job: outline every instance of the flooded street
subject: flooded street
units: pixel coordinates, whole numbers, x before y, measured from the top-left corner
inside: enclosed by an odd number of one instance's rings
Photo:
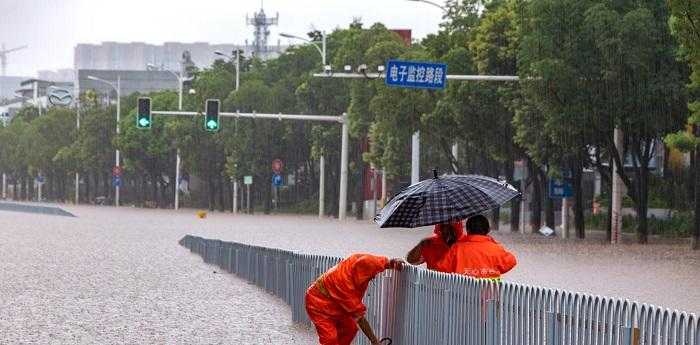
[[[371,252],[400,257],[431,230],[379,229],[367,222],[324,220],[309,216],[255,216],[212,213],[205,219],[197,219],[194,210],[151,210],[128,208],[65,206],[77,218],[0,211],[0,343],[112,344],[117,343],[180,344],[237,344],[260,343],[283,344],[314,344],[315,334],[292,324],[289,309],[282,301],[229,274],[222,274],[176,243],[185,234],[321,254],[344,255],[354,252]],[[700,312],[700,277],[700,254],[691,252],[684,246],[660,245],[625,245],[615,248],[590,242],[562,241],[502,232],[494,235],[516,254],[520,264],[505,278],[511,281],[634,300],[695,313]]]
[[[193,228],[183,220],[194,217],[182,215],[182,222],[163,213],[126,209],[116,211],[111,208],[79,208],[70,210],[79,218],[0,212],[0,344],[299,344],[314,344],[315,335],[292,324],[289,309],[282,301],[229,274],[214,273],[218,268],[204,264],[199,258],[177,244],[178,240]]]

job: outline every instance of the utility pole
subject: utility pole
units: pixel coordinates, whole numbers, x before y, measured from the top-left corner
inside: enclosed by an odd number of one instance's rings
[[[411,164],[411,184],[418,183],[420,179],[420,131],[416,131],[412,136]]]
[[[116,85],[112,82],[90,75],[87,78],[87,79],[103,83],[108,85],[116,91],[117,97],[117,115],[116,131],[117,137],[120,133],[120,101],[121,97],[120,80],[120,75],[117,76]],[[120,204],[120,188],[119,183],[115,183],[115,205],[117,208]],[[117,148],[115,156],[115,167],[120,167],[120,152]]]
[[[341,133],[341,159],[340,182],[339,216],[339,220],[345,220],[347,212],[347,199],[348,177],[348,156],[349,124],[347,113],[343,113],[342,118],[343,119]]]
[[[615,245],[621,243],[622,225],[622,199],[624,186],[621,178],[620,177],[620,169],[625,169],[621,165],[620,167],[616,160],[613,165],[612,174],[612,209],[611,220],[612,224],[611,229],[611,244]],[[620,161],[623,165],[625,156],[623,144],[623,132],[618,126],[614,130],[614,143],[617,151],[620,157]]]
[[[117,84],[116,88],[117,92],[117,118],[116,131],[118,137],[120,133],[120,101],[121,97],[120,82],[120,77],[118,74],[117,79]],[[116,183],[115,190],[115,206],[118,207],[120,206],[120,185]],[[117,148],[116,153],[116,165],[114,166],[120,167],[120,152]]]
[[[319,218],[323,218],[325,211],[324,203],[325,193],[325,159],[323,153],[319,159],[319,215],[318,213]]]
[[[0,64],[2,71],[2,77],[6,76],[7,68],[7,54],[20,50],[25,49],[28,47],[25,45],[10,49],[6,49],[4,42],[0,47]]]
[[[78,205],[79,203],[79,198],[80,194],[79,190],[80,186],[80,175],[78,169],[76,169],[75,176],[75,204]],[[79,132],[80,124],[80,110],[79,95],[77,96],[78,100],[76,103],[76,126],[77,132]],[[77,136],[80,133],[76,133]]]
[[[696,250],[700,249],[700,145],[696,145],[694,150],[695,160],[695,168],[693,172],[694,176],[694,204],[695,202],[694,217],[695,221],[694,223],[695,227],[693,236],[691,242],[691,249]],[[694,125],[693,127],[696,138],[700,138],[700,126]]]
[[[562,238],[566,239],[570,237],[569,214],[569,199],[571,199],[567,197],[563,197],[562,200],[562,206],[561,211],[562,223],[561,228],[562,226]]]
[[[218,114],[223,117],[262,119],[271,119],[280,121],[285,119],[290,120],[333,122],[342,124],[341,135],[341,149],[339,207],[339,220],[345,220],[347,215],[348,164],[349,136],[349,126],[347,112],[340,116],[318,115],[303,115],[277,114],[246,113],[236,112],[222,112]],[[189,111],[152,111],[152,115],[175,116],[196,116],[201,115],[197,112]],[[247,208],[250,209],[250,186],[247,187],[248,197],[248,203]]]
[[[233,185],[232,205],[232,212],[234,215],[237,214],[238,202],[238,183],[237,178],[233,177],[231,178]]]

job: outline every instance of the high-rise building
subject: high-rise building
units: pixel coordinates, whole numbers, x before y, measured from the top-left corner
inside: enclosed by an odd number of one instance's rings
[[[173,42],[167,42],[162,45],[147,44],[142,42],[121,43],[115,42],[104,42],[100,44],[78,44],[74,50],[74,70],[90,69],[95,70],[146,70],[149,64],[156,66],[160,69],[179,70],[183,53],[188,50],[192,60],[199,69],[209,67],[217,59],[222,59],[213,53],[219,51],[230,54],[234,50],[242,50],[246,56],[251,56],[254,51],[254,46],[227,44],[211,44],[204,42],[187,43]],[[259,57],[264,59],[277,57],[287,47],[278,45],[274,47],[269,47],[268,53]]]
[[[156,45],[139,42],[124,43],[112,42],[104,42],[100,44],[78,44],[74,51],[74,70],[84,69],[111,70],[146,70],[149,63],[163,69],[179,70],[183,52],[189,51],[193,62],[200,68],[209,67],[217,58],[214,51],[230,52],[237,49],[245,50],[245,46],[229,44],[211,44],[203,42],[189,43],[167,42],[162,45]]]

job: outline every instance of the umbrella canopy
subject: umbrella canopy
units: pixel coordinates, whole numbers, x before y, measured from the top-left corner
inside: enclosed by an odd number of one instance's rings
[[[419,182],[408,187],[395,196],[380,212],[374,219],[381,228],[396,227],[404,227],[411,228],[460,220],[498,207],[521,194],[514,187],[504,181],[480,175],[450,175],[437,178],[437,172],[435,178]]]

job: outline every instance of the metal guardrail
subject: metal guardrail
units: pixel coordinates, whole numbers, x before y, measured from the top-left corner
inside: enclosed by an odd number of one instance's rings
[[[391,337],[397,345],[447,344],[514,345],[700,345],[700,324],[697,315],[635,302],[504,282],[496,283],[476,280],[465,276],[440,273],[408,266],[402,272],[388,271],[381,274],[370,284],[364,301],[367,306],[367,317],[379,338]],[[284,300],[291,308],[293,321],[311,326],[304,307],[304,297],[307,287],[321,274],[338,262],[341,258],[296,253],[289,251],[208,239],[187,235],[179,243],[208,262],[249,281]],[[361,345],[368,345],[366,337],[358,336],[354,342]]]

